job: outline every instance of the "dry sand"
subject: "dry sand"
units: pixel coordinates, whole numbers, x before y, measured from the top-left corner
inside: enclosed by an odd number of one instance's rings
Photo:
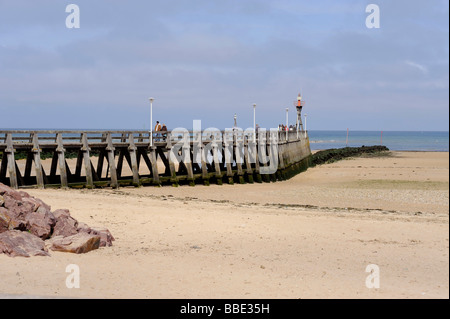
[[[390,157],[354,158],[312,168],[288,181],[266,184],[209,186],[155,187],[85,190],[27,190],[31,195],[41,198],[55,209],[67,207],[75,218],[92,226],[98,225],[108,227],[116,239],[112,247],[103,248],[81,255],[53,252],[51,257],[12,258],[0,254],[0,294],[60,297],[107,298],[441,298],[449,298],[449,153],[393,152]],[[66,288],[66,266],[74,263],[80,268],[80,288]],[[380,288],[366,288],[366,267],[374,263],[380,268]]]

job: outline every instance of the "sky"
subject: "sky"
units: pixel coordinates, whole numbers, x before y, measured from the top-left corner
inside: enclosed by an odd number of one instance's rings
[[[232,127],[235,113],[238,126],[245,128],[253,127],[253,103],[256,103],[256,122],[263,128],[273,128],[286,121],[286,107],[289,123],[295,123],[296,112],[293,103],[301,91],[305,104],[303,112],[307,117],[307,130],[366,130],[449,131],[449,1],[372,0],[368,1],[232,0],[168,0],[162,1],[76,0],[0,1],[0,129],[150,129],[150,97],[154,97],[153,120],[162,122],[170,129],[181,127],[192,129],[193,120],[202,120],[202,130],[211,127],[222,129]],[[379,7],[379,28],[368,28],[365,21],[371,13],[365,10],[370,3]],[[72,14],[65,9],[71,3],[79,7],[79,28],[67,28],[66,19]]]

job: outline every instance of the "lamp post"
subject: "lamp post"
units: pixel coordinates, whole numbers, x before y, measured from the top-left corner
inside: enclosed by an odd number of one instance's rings
[[[155,98],[151,97],[149,98],[150,102],[150,145],[152,148],[153,144],[153,138],[152,134],[153,126],[153,120],[152,116],[153,118],[152,111],[152,106],[154,99]]]
[[[286,108],[286,131],[285,129],[286,133],[285,132],[286,136],[286,142],[288,139],[288,133],[289,129],[288,124],[288,114],[289,108]]]
[[[307,134],[307,125],[306,127],[307,121],[307,115],[305,112],[305,125],[304,129],[305,133],[305,138]]]
[[[255,144],[256,140],[256,103],[254,103],[253,106],[253,124],[254,130],[253,141]]]

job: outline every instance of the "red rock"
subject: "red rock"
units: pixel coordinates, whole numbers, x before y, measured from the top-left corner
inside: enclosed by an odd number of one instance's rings
[[[77,234],[78,232],[78,221],[74,219],[74,218],[70,216],[69,210],[61,209],[54,211],[53,214],[55,217],[56,221],[55,225],[53,229],[53,235],[51,236],[61,236],[65,237]]]
[[[0,183],[0,234],[12,234],[5,238],[6,244],[4,244],[5,250],[9,255],[27,255],[27,252],[21,248],[21,244],[25,239],[18,237],[16,232],[9,233],[11,230],[24,231],[25,236],[32,238],[36,237],[40,240],[46,240],[45,244],[49,246],[52,250],[64,251],[76,253],[83,253],[100,247],[111,246],[114,238],[107,228],[99,227],[90,227],[84,223],[80,223],[70,215],[68,210],[62,209],[51,212],[51,207],[39,199],[34,197],[23,191],[17,191],[5,185]],[[19,242],[16,251],[13,246],[14,242],[9,239],[10,236],[17,237]]]
[[[25,257],[36,256],[50,256],[45,246],[45,242],[38,237],[30,233],[16,230],[9,230],[0,234],[0,252],[12,257],[21,256]]]
[[[26,230],[26,227],[23,214],[19,211],[14,210],[10,210],[6,208],[2,207],[0,207],[0,224],[1,224],[0,228],[0,232],[2,232],[1,228],[2,229],[7,230],[17,229],[22,230]]]
[[[100,237],[100,247],[112,246],[112,241],[116,240],[114,238],[108,229],[103,227],[91,227],[91,231],[90,234],[97,235],[101,236]]]
[[[53,214],[43,206],[40,206],[36,212],[27,214],[25,219],[26,223],[26,229],[35,235],[43,239],[44,240],[50,237],[52,233],[53,227],[55,226],[56,220]]]
[[[81,232],[74,235],[66,237],[60,236],[53,237],[46,242],[47,247],[52,250],[55,251],[67,252],[79,254],[82,253],[86,253],[92,250],[98,249],[100,244],[100,236],[88,234]]]
[[[1,183],[0,184],[0,195],[6,195],[15,199],[16,200],[21,200],[22,198],[21,194],[17,191]]]
[[[7,231],[9,229],[10,217],[6,208],[2,207],[0,207],[0,233]]]
[[[78,232],[83,232],[89,234],[95,235],[99,235],[101,238],[100,243],[100,247],[111,246],[112,246],[112,241],[116,240],[114,238],[108,229],[103,227],[89,227],[87,224],[83,223],[79,223],[78,230]]]
[[[90,234],[91,232],[91,228],[86,224],[82,222],[80,222],[78,223],[78,227],[77,231],[80,232],[84,232]]]

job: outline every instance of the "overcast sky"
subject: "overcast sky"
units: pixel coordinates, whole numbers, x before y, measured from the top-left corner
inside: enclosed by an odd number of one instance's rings
[[[253,127],[253,103],[257,104],[257,122],[261,127],[270,128],[284,122],[287,106],[291,123],[296,123],[293,102],[300,90],[306,102],[307,124],[310,130],[449,130],[449,12],[448,1],[373,0],[369,1],[205,0],[124,1],[76,0],[8,1],[0,0],[0,128],[148,129],[150,120],[150,96],[155,97],[153,118],[166,124],[168,128],[181,127],[192,128],[192,120],[201,119],[203,128],[212,127],[222,129],[233,126],[233,115],[237,113],[238,125],[244,128]],[[378,4],[380,11],[380,28],[366,28],[366,6],[371,3]],[[80,28],[66,28],[66,6],[73,3],[80,8]]]

